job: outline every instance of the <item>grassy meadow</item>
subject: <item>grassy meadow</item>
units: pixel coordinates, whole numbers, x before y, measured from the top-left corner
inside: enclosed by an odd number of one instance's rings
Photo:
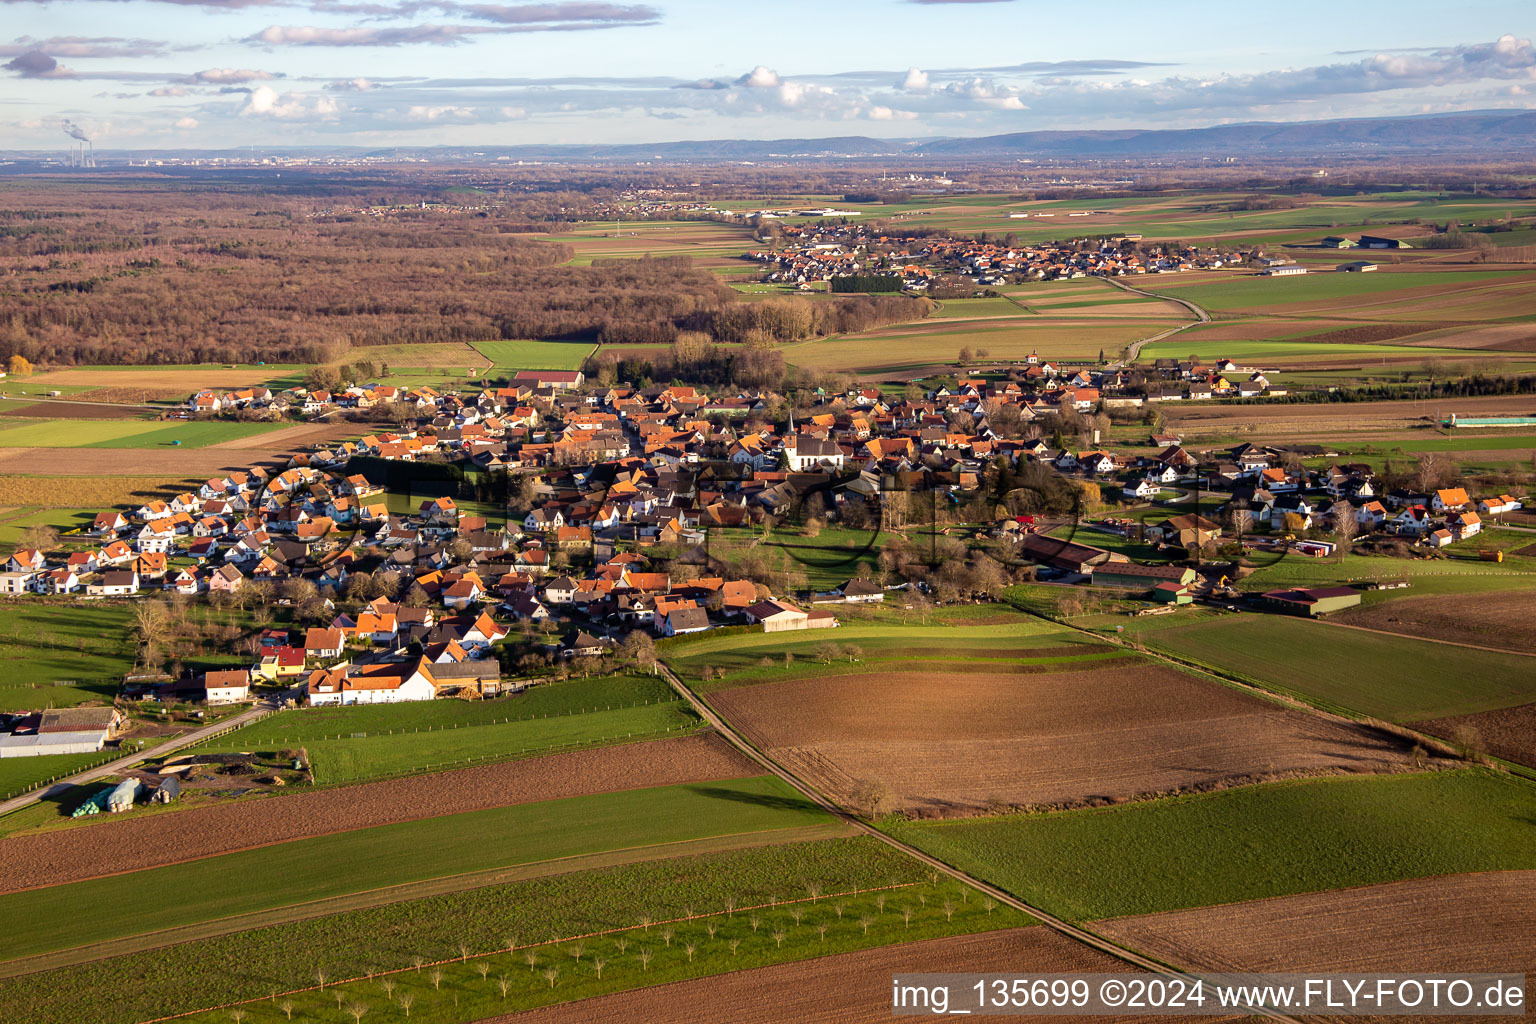
[[[308,753],[317,784],[346,784],[391,776],[546,753],[552,749],[599,745],[645,737],[675,735],[699,725],[698,719],[661,680],[649,676],[577,680],[536,686],[519,695],[488,701],[437,701],[422,705],[386,705],[356,708],[303,708],[281,712],[213,742],[210,750],[275,751],[302,748]]]
[[[886,827],[893,835],[1046,909],[1076,922],[1471,871],[1536,869],[1536,846],[1530,842],[1531,784],[1480,768],[1427,774],[1334,778],[1276,783],[1100,809],[943,822],[893,822]]]
[[[1493,710],[1536,700],[1536,677],[1530,658],[1359,631],[1282,615],[1234,615],[1144,633],[1140,639],[1150,647],[1239,674],[1273,690],[1298,693],[1321,702],[1390,721],[1409,721]]]

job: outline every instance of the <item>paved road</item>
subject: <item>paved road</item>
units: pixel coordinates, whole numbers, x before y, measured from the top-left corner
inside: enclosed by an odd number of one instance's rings
[[[1145,291],[1131,286],[1114,277],[1102,278],[1112,285],[1133,294],[1173,302],[1183,306],[1196,317],[1196,322],[1175,327],[1131,343],[1126,350],[1124,362],[1128,364],[1135,362],[1142,347],[1149,343],[1165,339],[1200,324],[1210,322],[1211,318],[1205,310],[1189,300]]]
[[[37,802],[52,792],[93,781],[122,771],[148,759],[167,755],[217,733],[250,723],[276,710],[271,704],[263,702],[236,716],[213,723],[146,750],[122,757],[107,763],[65,778],[48,787],[43,787],[0,803],[0,816]]]
[[[863,833],[923,863],[934,870],[954,878],[1009,906],[1021,911],[1070,938],[1152,973],[1167,976],[1189,976],[1185,972],[1134,952],[1060,919],[883,832],[864,820],[848,813],[750,743],[710,707],[665,664],[658,661],[657,666],[676,692],[691,704],[697,713],[742,753],[785,782],[828,813],[858,829]],[[1294,1024],[1299,1024],[1296,1018],[1252,1007],[1255,1014]]]

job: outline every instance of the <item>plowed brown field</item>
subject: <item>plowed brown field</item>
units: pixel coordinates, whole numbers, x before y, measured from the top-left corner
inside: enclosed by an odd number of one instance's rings
[[[1536,590],[1513,590],[1499,593],[1444,595],[1398,599],[1379,604],[1355,607],[1332,617],[1335,622],[1417,637],[1483,645],[1493,648],[1536,653],[1536,632],[1529,627],[1536,618]]]
[[[1453,875],[1102,921],[1092,929],[1138,950],[1185,967],[1218,971],[1291,972],[1487,972],[1536,974],[1536,870]]]
[[[609,995],[485,1020],[479,1024],[698,1024],[777,1024],[781,1022],[844,1024],[913,1019],[891,1015],[891,977],[894,973],[999,971],[1045,973],[1123,972],[1132,970],[1123,963],[1039,926],[897,945],[749,970]],[[1118,1014],[1112,1017],[1075,1016],[1071,1020],[1131,1022],[1152,1019]]]
[[[1526,704],[1515,707],[1454,717],[1412,723],[1412,727],[1429,734],[1458,742],[1464,737],[1472,741],[1473,746],[1495,756],[1536,768],[1536,704]]]
[[[1400,741],[1359,726],[1321,720],[1167,668],[1139,663],[1077,671],[1033,674],[892,672],[887,674],[820,677],[722,690],[710,697],[723,716],[777,758],[829,792],[849,802],[863,780],[878,780],[890,792],[887,807],[926,816],[977,814],[998,802],[1011,805],[1047,805],[1122,798],[1184,788],[1209,788],[1281,775],[1357,771],[1391,771],[1411,765]]]
[[[0,840],[0,892],[53,884],[171,864],[305,837],[490,808],[597,793],[741,777],[761,771],[714,734],[707,734],[609,747],[349,787],[244,800],[218,805],[175,810]]]

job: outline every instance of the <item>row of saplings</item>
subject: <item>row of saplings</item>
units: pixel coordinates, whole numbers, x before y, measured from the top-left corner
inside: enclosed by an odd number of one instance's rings
[[[356,1024],[371,1013],[409,1019],[413,1010],[431,1013],[452,1003],[454,1019],[463,1011],[532,1005],[739,968],[900,941],[914,930],[975,930],[996,913],[1009,913],[992,899],[934,873],[928,881],[846,893],[825,893],[819,885],[808,884],[804,894],[749,907],[727,897],[722,908],[704,912],[686,906],[678,918],[663,921],[641,916],[634,925],[576,937],[531,941],[517,933],[504,936],[497,951],[485,952],[460,943],[455,955],[434,962],[417,955],[410,966],[342,981],[323,967],[313,972],[314,984],[305,989],[252,1001],[227,1011],[236,1022],[304,1019],[322,1012],[351,1016]],[[551,991],[574,986],[579,990],[551,997]]]

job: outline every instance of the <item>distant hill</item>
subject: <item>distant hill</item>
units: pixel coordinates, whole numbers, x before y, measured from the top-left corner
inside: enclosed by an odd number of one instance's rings
[[[1421,155],[1473,155],[1504,156],[1536,153],[1536,110],[1494,110],[1432,115],[1279,123],[1245,123],[1186,129],[1051,130],[978,137],[879,139],[859,136],[813,139],[679,141],[613,145],[597,144],[452,147],[262,147],[261,155],[281,154],[466,161],[490,159],[569,161],[775,161],[857,159],[933,160],[1046,158],[1053,159],[1156,157],[1285,157],[1304,159],[1326,156]],[[180,156],[244,157],[246,151],[116,151],[108,159]],[[23,162],[42,154],[16,154]]]
[[[479,148],[474,152],[520,159],[605,160],[769,160],[879,157],[902,158],[929,157],[937,158],[1036,157],[1056,158],[1206,155],[1215,157],[1255,155],[1305,157],[1316,155],[1414,153],[1485,153],[1494,155],[1536,150],[1536,111],[1504,111],[1283,123],[1246,123],[1190,129],[1058,130],[975,137],[886,140],[857,136],[820,139],[726,140],[610,145],[543,145]],[[427,156],[444,150],[394,149],[377,153]]]
[[[933,156],[1026,155],[1064,157],[1175,155],[1259,155],[1304,156],[1314,153],[1336,154],[1482,152],[1491,154],[1536,149],[1536,111],[1491,111],[1454,114],[1284,123],[1246,123],[1193,129],[1125,131],[1041,131],[975,138],[956,138],[916,143],[914,148]]]

